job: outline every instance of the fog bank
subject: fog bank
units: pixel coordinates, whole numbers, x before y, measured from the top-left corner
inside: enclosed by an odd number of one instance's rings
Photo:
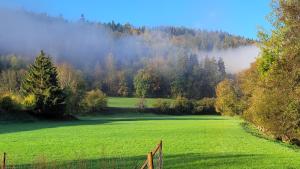
[[[217,50],[209,52],[200,52],[200,56],[202,56],[217,57],[215,58],[221,57],[224,61],[226,69],[226,72],[231,73],[236,73],[245,69],[249,68],[251,63],[255,61],[259,54],[260,50],[257,46],[253,45],[251,46],[242,46],[237,48],[233,48],[221,50]]]
[[[157,31],[146,32],[143,36],[134,35],[122,36],[118,37],[109,29],[100,24],[84,22],[85,21],[71,22],[66,21],[62,18],[56,17],[50,17],[44,14],[36,14],[20,10],[0,9],[0,50],[1,54],[15,54],[31,58],[35,57],[41,49],[53,56],[55,61],[64,60],[76,65],[82,65],[84,63],[95,63],[95,61],[100,61],[109,54],[113,54],[115,58],[118,62],[126,62],[130,64],[130,60],[161,56],[170,56],[179,55],[189,49],[179,46],[174,45],[170,40],[171,38],[167,35]],[[260,50],[255,46],[245,46],[234,49],[216,50],[208,52],[190,50],[191,52],[196,53],[201,57],[206,56],[211,57],[222,57],[225,63],[227,72],[234,73],[249,67],[250,63],[254,61]]]

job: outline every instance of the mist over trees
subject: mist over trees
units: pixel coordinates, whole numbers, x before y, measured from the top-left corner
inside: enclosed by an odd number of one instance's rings
[[[201,54],[201,50],[207,52],[222,49],[230,49],[253,44],[252,40],[219,31],[209,31],[192,29],[181,27],[162,26],[153,28],[135,27],[129,24],[120,24],[113,21],[109,23],[91,22],[85,19],[83,14],[76,22],[68,21],[61,17],[51,17],[46,14],[38,14],[21,10],[2,9],[0,13],[0,18],[5,17],[3,25],[0,29],[1,40],[0,51],[2,62],[0,69],[2,76],[1,81],[10,81],[2,87],[12,91],[18,89],[19,82],[18,78],[41,49],[51,56],[58,67],[62,87],[75,94],[75,89],[82,88],[89,90],[98,88],[110,96],[134,96],[161,97],[182,96],[191,98],[214,97],[214,86],[225,77],[224,62],[217,56],[211,56]],[[143,72],[151,82],[150,86],[151,90],[141,95],[140,90],[138,77]],[[66,79],[66,76],[70,76],[74,80]],[[14,72],[8,71],[10,65]],[[22,28],[18,26],[21,22]]]
[[[66,20],[62,17],[51,17],[46,14],[38,14],[21,10],[2,9],[0,13],[0,18],[3,22],[0,28],[0,57],[0,79],[1,83],[0,90],[2,96],[11,99],[10,104],[23,110],[31,110],[35,112],[56,112],[65,111],[71,113],[103,110],[107,103],[105,96],[178,98],[175,104],[166,109],[171,110],[179,109],[192,113],[194,105],[196,110],[212,109],[214,100],[207,99],[195,104],[188,100],[193,99],[198,99],[215,97],[215,86],[227,76],[226,66],[222,58],[209,53],[224,50],[231,52],[237,49],[247,48],[256,42],[252,40],[220,31],[209,31],[193,29],[182,27],[163,26],[151,28],[145,27],[135,27],[129,24],[120,24],[113,21],[109,23],[91,22],[85,19],[84,14],[75,22]],[[37,62],[42,58],[51,58],[51,61]],[[49,57],[44,57],[44,52],[35,58],[41,50],[45,51]],[[50,72],[49,76],[42,77],[43,71]],[[48,81],[46,85],[40,86],[42,82]],[[242,59],[243,55],[236,57]],[[41,77],[35,80],[39,74]],[[189,103],[187,107],[183,103]]]

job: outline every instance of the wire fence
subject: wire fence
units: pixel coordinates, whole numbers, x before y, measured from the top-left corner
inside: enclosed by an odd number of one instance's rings
[[[147,154],[147,161],[146,159],[141,167],[141,169],[162,169],[163,167],[163,160],[162,145],[162,141],[160,141],[160,142],[152,151]]]
[[[16,158],[10,158],[9,154],[6,154],[2,156],[2,160],[1,164],[0,169],[139,169],[139,167],[142,163],[142,157],[136,158],[138,159],[122,158],[123,157],[117,158],[112,158],[90,159],[81,159],[69,161],[63,161],[59,160],[55,161],[47,161],[47,158],[42,156],[38,157],[32,162],[29,164],[25,164],[15,163],[14,160]]]
[[[8,153],[0,154],[1,160],[0,165],[1,163],[0,169],[128,169],[162,169],[163,165],[162,142],[161,140],[160,142],[152,151],[147,154],[147,159],[142,164],[142,156],[135,158],[112,158],[90,159],[81,159],[69,161],[63,161],[59,160],[55,161],[47,161],[47,158],[44,156],[38,156],[32,163],[28,164],[18,164],[13,162],[16,157],[10,157]]]

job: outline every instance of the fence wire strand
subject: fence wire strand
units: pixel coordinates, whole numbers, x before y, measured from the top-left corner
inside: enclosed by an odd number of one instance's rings
[[[11,157],[8,153],[0,155],[1,159],[1,164],[0,169],[122,169],[126,168],[139,169],[145,169],[149,168],[149,159],[146,159],[142,165],[140,160],[131,160],[120,158],[108,159],[110,158],[104,158],[92,160],[87,160],[81,159],[69,161],[59,161],[61,160],[47,161],[47,157],[41,156],[37,157],[32,163],[28,164],[20,164],[19,162],[24,160],[24,158],[15,156]],[[161,141],[157,146],[151,153],[152,157],[153,169],[163,169],[163,160],[162,145]]]
[[[162,169],[163,167],[163,158],[162,145],[162,141],[160,141],[160,143],[155,147],[156,148],[152,150],[148,155],[149,157],[149,154],[152,156],[151,160],[153,161],[149,161],[149,158],[147,158],[147,159],[143,164],[142,166],[141,164],[141,169]],[[152,165],[153,163],[153,167]],[[151,168],[152,167],[154,168]]]
[[[138,161],[134,160],[130,161],[129,162],[128,159],[117,158],[119,159],[112,159],[90,160],[83,160],[61,161],[47,161],[40,158],[36,161],[33,161],[33,162],[29,164],[25,164],[15,163],[13,159],[9,157],[9,154],[6,158],[6,163],[5,168],[2,167],[3,160],[1,163],[0,169],[121,169],[128,168],[133,169],[137,169],[139,165]]]

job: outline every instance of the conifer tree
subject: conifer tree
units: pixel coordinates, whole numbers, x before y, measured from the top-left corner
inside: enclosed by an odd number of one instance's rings
[[[45,54],[42,50],[36,58],[33,64],[29,66],[29,69],[24,78],[21,85],[21,92],[26,96],[31,94],[35,96],[36,102],[35,113],[43,114],[48,115],[60,115],[64,112],[65,104],[65,97],[63,92],[59,85],[59,80],[58,82],[56,67],[54,67],[50,57],[45,55]]]

